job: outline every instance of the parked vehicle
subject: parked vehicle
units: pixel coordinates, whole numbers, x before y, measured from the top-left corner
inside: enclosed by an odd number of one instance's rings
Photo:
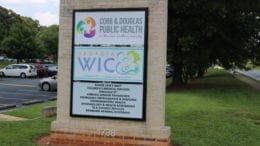
[[[37,73],[35,67],[33,65],[25,64],[12,64],[2,69],[0,69],[0,76],[4,77],[5,76],[20,76],[21,78],[32,77],[36,77],[37,75]]]
[[[0,61],[16,61],[16,59],[9,58],[5,56],[0,56]]]
[[[41,64],[36,64],[34,65],[37,71],[37,75],[40,77],[48,76],[47,75],[47,68],[46,68]]]
[[[48,66],[47,71],[48,76],[52,76],[56,75],[58,70],[58,66],[56,65],[51,65],[53,66]]]
[[[4,61],[8,58],[6,56],[0,56],[0,61]]]
[[[166,76],[167,78],[173,76],[174,69],[173,68],[173,67],[168,64],[166,66]]]
[[[38,85],[39,86],[41,90],[46,91],[53,91],[57,90],[57,75],[50,77],[41,79]]]

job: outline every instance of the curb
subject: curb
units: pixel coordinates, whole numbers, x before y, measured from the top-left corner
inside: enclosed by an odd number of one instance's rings
[[[235,70],[234,73],[238,73],[244,76],[252,79],[258,82],[260,82],[260,79],[256,78],[253,76],[244,72],[239,70]]]
[[[54,98],[49,98],[48,101],[53,101],[57,100],[57,97],[52,97]]]
[[[22,103],[22,105],[29,105],[37,103],[43,103],[45,101],[43,100],[30,100],[32,101],[27,101]]]
[[[17,106],[14,104],[10,104],[6,105],[0,106],[0,110],[8,109],[11,108],[15,108]]]

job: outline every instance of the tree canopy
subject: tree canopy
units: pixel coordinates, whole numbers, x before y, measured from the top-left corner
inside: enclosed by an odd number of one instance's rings
[[[10,10],[0,7],[0,52],[7,54],[7,56],[18,60],[19,61],[23,59],[41,59],[49,55],[57,56],[58,42],[58,25],[49,26],[49,27],[40,26],[39,22],[28,17],[24,17],[17,14]]]
[[[22,21],[21,20],[20,16],[13,12],[14,11],[8,10],[0,6],[0,44],[1,46],[1,41],[7,36],[8,36],[11,25],[12,24],[18,22]]]
[[[58,25],[53,25],[51,26],[42,28],[39,32],[36,37],[36,41],[38,48],[42,51],[39,51],[43,54],[42,56],[46,57],[48,55],[54,55],[54,59],[55,61],[57,60],[58,46],[58,33],[59,29]]]
[[[10,28],[7,36],[4,37],[2,41],[2,49],[9,57],[14,58],[18,60],[18,62],[22,59],[34,59],[38,57],[37,53],[38,49],[36,48],[35,39],[36,35],[38,31],[39,25],[38,21],[35,21],[30,18],[26,17],[20,17],[20,21],[15,22],[10,25]]]
[[[258,19],[260,15],[260,8],[259,1],[251,0],[246,1],[238,0],[232,0],[226,1],[222,0],[169,0],[168,19],[168,61],[174,68],[174,84],[180,84],[187,83],[189,79],[203,76],[207,68],[214,64],[218,64],[228,69],[232,67],[238,67],[243,68],[249,60],[255,60],[259,55],[259,45],[260,19]]]
[[[9,35],[3,39],[2,44],[3,49],[6,54],[10,57],[14,58],[18,60],[18,62],[22,59],[31,59],[36,57],[37,51],[36,46],[34,42],[34,38],[36,34],[30,27],[25,25],[21,23],[14,23],[11,27],[9,33]]]

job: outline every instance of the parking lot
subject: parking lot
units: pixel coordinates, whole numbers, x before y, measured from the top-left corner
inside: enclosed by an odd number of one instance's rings
[[[37,78],[24,78],[26,79],[18,78],[0,78],[0,110],[4,110],[5,109],[19,107],[31,104],[49,101],[50,100],[55,100],[57,95],[57,93],[55,92],[51,92],[41,91],[38,86],[39,80],[41,79]]]

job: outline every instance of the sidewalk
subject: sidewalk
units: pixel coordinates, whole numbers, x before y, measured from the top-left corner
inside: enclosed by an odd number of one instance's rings
[[[235,74],[233,74],[234,77],[246,83],[257,90],[260,91],[260,83],[259,79],[258,79],[251,76],[247,76],[249,75],[242,73],[244,72],[237,72],[237,70]]]
[[[247,71],[235,70],[235,73],[238,73],[242,75],[252,79],[256,81],[260,82],[260,71],[256,70]]]
[[[29,119],[27,119],[18,117],[12,116],[1,114],[0,115],[0,121],[24,121]]]

